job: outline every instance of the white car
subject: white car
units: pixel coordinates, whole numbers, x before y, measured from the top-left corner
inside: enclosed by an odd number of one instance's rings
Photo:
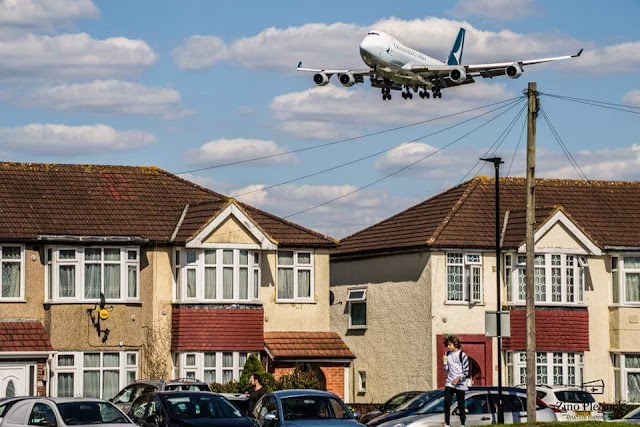
[[[105,400],[89,398],[33,398],[22,400],[14,404],[7,412],[0,423],[0,427],[31,427],[35,426],[46,427],[84,426],[117,427],[136,427],[126,415],[111,403]]]
[[[489,425],[498,423],[497,405],[498,393],[497,387],[490,387],[472,387],[466,392],[465,401],[467,412],[465,426],[476,426]],[[432,427],[444,425],[444,396],[440,396],[427,404],[414,415],[381,424],[377,427],[421,427],[425,426]],[[527,399],[525,391],[511,387],[504,387],[502,391],[502,398],[504,410],[504,424],[527,423]],[[537,422],[550,422],[557,421],[555,414],[546,404],[538,399],[536,407],[536,416]],[[450,423],[451,427],[460,427],[459,408],[455,399],[451,407],[451,414]]]
[[[556,414],[558,421],[604,421],[602,409],[591,394],[582,388],[575,386],[536,386],[537,397],[545,402]]]

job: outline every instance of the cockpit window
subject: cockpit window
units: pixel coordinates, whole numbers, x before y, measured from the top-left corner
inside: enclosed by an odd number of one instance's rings
[[[379,35],[379,33],[375,32],[369,32],[368,35]]]

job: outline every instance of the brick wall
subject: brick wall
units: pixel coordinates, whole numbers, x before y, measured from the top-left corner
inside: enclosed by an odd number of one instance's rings
[[[318,371],[322,374],[325,385],[325,390],[334,393],[342,399],[344,399],[344,389],[345,385],[344,380],[344,364],[336,363],[310,363],[310,364],[318,374]],[[273,370],[272,374],[276,380],[277,379],[284,375],[291,374],[295,366],[291,364],[280,364],[272,368]]]

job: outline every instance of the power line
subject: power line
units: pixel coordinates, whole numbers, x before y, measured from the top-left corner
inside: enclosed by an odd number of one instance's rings
[[[230,162],[222,164],[174,173],[175,175],[179,175],[230,166],[282,156],[296,153],[325,147],[341,143],[349,142],[399,130],[431,122],[448,118],[505,103],[524,98],[523,96],[520,96],[505,100],[446,115],[409,124],[370,133],[317,145],[279,153]]]
[[[625,112],[635,114],[640,114],[640,107],[632,106],[630,105],[618,104],[601,101],[586,99],[546,93],[540,92],[540,95],[545,95],[550,97],[574,102],[598,107],[612,110]],[[631,111],[633,110],[639,110],[637,111]]]
[[[578,174],[584,181],[589,181],[566,145],[562,140],[560,136],[551,122],[544,109],[540,109],[541,115],[549,127],[556,140],[560,146],[565,155],[574,169]]]
[[[315,176],[363,161],[371,158],[400,148],[407,145],[427,138],[467,123],[478,118],[503,108],[508,107],[521,102],[520,98],[515,100],[478,115],[462,121],[455,124],[431,133],[414,139],[387,149],[379,151],[363,157],[312,173],[295,178],[282,182],[231,196],[232,197],[237,198],[257,192],[266,190]]]
[[[493,117],[464,135],[460,137],[431,153],[381,178],[340,196],[319,204],[283,217],[284,218],[289,218],[313,210],[331,203],[363,190],[391,177],[438,153],[451,146],[495,120],[509,111],[517,105],[517,101],[507,109]]]
[[[522,138],[527,122],[526,120],[523,120],[523,124],[521,130],[519,139],[515,149],[507,172],[506,175],[508,177],[511,169],[515,160],[516,155],[522,140]]]

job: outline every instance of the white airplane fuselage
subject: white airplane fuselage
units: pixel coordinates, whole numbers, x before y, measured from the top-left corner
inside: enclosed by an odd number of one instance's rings
[[[444,65],[444,63],[415,50],[405,46],[393,37],[383,32],[375,30],[370,32],[360,43],[360,54],[366,65],[373,69],[379,74],[384,77],[399,84],[412,86],[417,85],[430,87],[432,85],[430,81],[413,72],[408,69],[408,65]]]

